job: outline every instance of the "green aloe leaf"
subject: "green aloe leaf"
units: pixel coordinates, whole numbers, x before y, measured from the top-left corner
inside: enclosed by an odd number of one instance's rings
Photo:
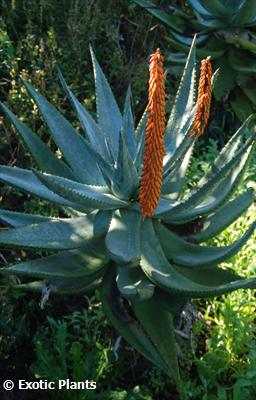
[[[110,227],[105,240],[106,246],[111,255],[112,259],[114,258],[117,262],[125,263],[129,263],[138,260],[140,256],[140,238],[141,216],[138,212],[131,210],[117,210],[113,215],[111,222]]]
[[[177,353],[177,346],[175,338],[173,319],[173,315],[169,313],[166,309],[162,307],[162,302],[158,301],[158,297],[154,296],[146,301],[133,301],[133,305],[135,312],[137,318],[140,322],[145,331],[154,344],[162,358],[168,366],[169,375],[173,378],[178,386],[180,385],[180,380]]]
[[[58,195],[54,193],[41,183],[39,179],[35,175],[32,171],[18,168],[19,167],[12,167],[0,165],[0,181],[4,182],[19,189],[26,192],[31,193],[41,198],[54,203],[72,208],[83,211],[82,207],[74,203],[69,201]]]
[[[155,214],[157,215],[167,222],[184,222],[188,216],[197,215],[199,210],[195,210],[196,206],[203,207],[205,201],[205,205],[210,195],[210,202],[215,202],[220,200],[212,195],[214,190],[219,187],[224,180],[227,179],[226,183],[225,190],[232,190],[237,177],[243,169],[249,156],[251,153],[253,146],[252,144],[256,138],[252,137],[247,140],[246,144],[244,144],[234,157],[221,168],[217,169],[202,186],[198,184],[199,188],[193,191],[188,198],[181,202],[173,205],[171,203],[171,209],[168,211]]]
[[[0,209],[0,221],[12,226],[13,227],[17,227],[34,224],[34,223],[47,222],[55,218],[53,218],[34,214],[26,214],[24,213],[11,211],[3,209]]]
[[[150,220],[146,220],[143,225],[142,234],[142,240],[141,251],[142,255],[141,260],[141,266],[144,272],[155,284],[172,293],[178,293],[193,298],[197,298],[215,296],[223,294],[242,288],[256,288],[256,278],[247,279],[237,278],[228,280],[224,279],[220,284],[211,283],[211,276],[209,276],[208,284],[203,284],[193,280],[191,274],[191,279],[181,273],[180,270],[169,263],[162,249],[159,241],[154,231],[152,223]],[[213,270],[216,275],[216,270]]]
[[[252,204],[254,200],[254,190],[249,190],[236,197],[234,200],[233,200],[224,205],[213,214],[203,220],[203,225],[202,230],[198,233],[189,237],[194,242],[200,242],[205,241],[213,237],[221,232],[239,218],[248,208]]]
[[[116,285],[114,268],[104,275],[101,293],[101,298],[104,311],[111,323],[124,339],[146,358],[162,370],[168,372],[167,366],[160,356],[157,350],[146,334],[135,319],[130,316],[122,305],[120,296]]]
[[[188,222],[200,216],[207,215],[215,211],[234,193],[243,177],[244,172],[252,154],[253,150],[253,146],[251,146],[244,155],[238,165],[232,168],[226,178],[221,180],[214,188],[212,192],[208,195],[205,200],[194,208],[189,208],[186,210],[176,214],[177,215],[170,218],[170,219],[173,224],[179,224],[183,223]]]
[[[175,15],[173,15],[162,10],[155,4],[150,1],[146,0],[134,0],[134,2],[146,9],[149,12],[157,18],[168,25],[171,28],[177,31],[182,33],[185,27],[184,22],[182,19]]]
[[[7,247],[13,246],[14,247],[19,247],[36,248],[57,250],[66,249],[75,249],[81,247],[86,246],[89,241],[96,239],[94,229],[94,214],[82,217],[52,220],[48,222],[43,222],[35,224],[23,226],[13,229],[4,229],[0,230],[0,245]]]
[[[198,183],[199,187],[203,186],[211,176],[215,174],[216,172],[233,158],[241,148],[243,144],[245,138],[250,136],[251,134],[250,128],[255,117],[252,115],[250,115],[239,128],[234,135],[233,135],[222,149],[217,157],[214,162],[209,172],[202,177]]]
[[[88,209],[100,209],[104,210],[110,209],[114,209],[127,206],[127,203],[110,194],[106,193],[107,187],[93,186],[80,183],[63,178],[48,174],[43,174],[39,172],[34,171],[40,181],[51,190],[67,199],[67,200],[76,202],[81,206]]]
[[[95,160],[88,147],[84,138],[76,132],[76,131],[68,121],[58,112],[56,108],[49,103],[46,98],[39,94],[28,82],[24,82],[26,88],[36,103],[41,113],[51,132],[53,139],[62,152],[77,178],[85,183],[98,184],[104,184],[104,181],[101,172],[95,164]]]
[[[117,276],[116,280],[118,289],[123,296],[128,299],[132,300],[136,300],[143,301],[148,299],[152,297],[154,293],[155,286],[145,275],[140,269],[128,264],[124,265],[118,266],[117,271]]]
[[[86,253],[85,251],[72,250],[68,251],[64,251],[58,254],[52,255],[31,261],[27,261],[12,265],[2,269],[1,272],[5,274],[15,274],[34,277],[37,278],[49,279],[53,278],[78,279],[78,280],[89,276],[91,278],[92,274],[94,280],[103,274],[103,268],[108,262],[108,258],[99,258]]]
[[[110,148],[116,160],[119,141],[119,135],[121,130],[122,122],[122,116],[119,109],[111,89],[103,72],[97,61],[92,48],[90,48],[94,71],[96,95],[98,123],[102,130],[102,131],[107,133],[107,138],[109,142]]]
[[[162,189],[162,194],[164,198],[167,198],[173,201],[177,200],[181,196],[182,188],[185,182],[185,176],[188,169],[191,157],[193,153],[194,143],[192,143],[188,148],[183,158],[184,159],[180,158],[180,160],[176,161],[174,169],[164,178]],[[170,202],[168,208],[167,206],[166,211],[171,210],[173,206],[172,202]],[[161,214],[162,212],[161,208],[157,208],[156,215]]]
[[[133,160],[135,159],[137,147],[136,144],[135,134],[134,117],[132,112],[131,99],[131,90],[130,86],[129,86],[127,91],[123,115],[122,125],[122,129],[121,131],[125,140],[130,155],[132,159]]]
[[[119,140],[119,145],[117,163],[114,172],[112,187],[112,192],[122,199],[126,200],[130,198],[135,192],[138,186],[138,182],[139,180],[136,168],[129,153],[123,134],[121,132]]]
[[[79,119],[85,135],[91,144],[94,150],[100,154],[104,159],[110,161],[111,159],[106,146],[106,138],[100,127],[98,125],[94,120],[90,114],[82,104],[78,100],[68,86],[60,70],[59,71],[59,78],[62,85],[70,100],[70,101],[74,108],[77,114]]]
[[[171,113],[167,124],[166,131],[166,146],[167,152],[172,154],[175,150],[180,144],[184,137],[185,133],[183,129],[189,118],[191,118],[191,112],[195,104],[196,65],[195,54],[195,43],[196,37],[194,37],[187,60],[177,93]]]
[[[135,157],[134,162],[134,164],[137,170],[139,175],[140,175],[142,167],[143,156],[144,152],[145,134],[147,119],[147,111],[145,110],[137,127],[135,133],[135,137],[137,141],[137,148]]]
[[[155,222],[154,226],[160,242],[163,251],[168,260],[171,260],[173,263],[191,268],[197,268],[207,266],[213,266],[225,261],[237,253],[246,243],[255,230],[256,222],[254,222],[242,236],[230,245],[218,247],[210,246],[202,246],[188,242],[171,232],[171,231],[160,224]]]
[[[39,136],[34,133],[9,110],[4,104],[0,103],[0,106],[10,121],[14,126],[31,153],[38,165],[40,169],[46,172],[51,173],[65,177],[71,179],[75,179],[74,175],[68,166],[62,161],[55,157],[46,144],[42,142]]]

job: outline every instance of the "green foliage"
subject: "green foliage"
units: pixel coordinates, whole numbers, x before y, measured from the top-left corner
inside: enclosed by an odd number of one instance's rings
[[[51,150],[5,106],[0,106],[28,146],[37,165],[44,172],[0,165],[0,180],[10,185],[57,204],[64,211],[65,218],[56,218],[27,214],[22,215],[2,209],[2,221],[11,227],[0,231],[0,243],[3,247],[20,248],[56,252],[39,258],[8,266],[1,271],[3,276],[29,277],[22,283],[13,285],[18,289],[26,289],[65,293],[91,292],[95,287],[100,287],[102,304],[111,322],[136,349],[174,380],[180,392],[183,390],[179,372],[174,327],[174,322],[183,306],[193,298],[207,298],[240,289],[256,287],[256,277],[247,278],[228,267],[220,269],[219,264],[226,262],[242,248],[254,233],[255,221],[234,241],[221,246],[199,244],[222,231],[240,216],[241,197],[236,197],[234,202],[227,202],[237,189],[254,149],[255,135],[252,130],[254,120],[250,117],[231,138],[215,159],[210,169],[193,187],[186,190],[184,177],[188,168],[195,141],[190,134],[195,111],[195,41],[193,41],[181,81],[166,129],[166,154],[164,160],[164,188],[153,218],[143,219],[137,197],[141,166],[137,159],[145,129],[137,136],[143,121],[136,129],[128,91],[123,114],[120,110],[105,76],[92,50],[91,54],[95,77],[97,120],[93,119],[72,93],[61,74],[60,78],[71,104],[81,123],[81,130],[76,130],[60,112],[29,83],[25,82],[26,89],[33,99],[47,126],[58,151]],[[81,346],[65,351],[67,329],[65,323],[55,326],[57,342],[55,358],[61,357],[57,362],[63,369],[67,362],[72,364],[74,355],[78,357],[77,364],[83,364]],[[253,191],[250,189],[242,195],[247,200],[242,205],[244,212],[253,202]],[[188,235],[188,229],[199,222],[201,237],[195,234]],[[223,222],[220,212],[232,216]],[[209,222],[214,227],[204,233],[209,227]],[[102,140],[94,139],[99,134]]]
[[[214,61],[215,67],[220,69],[219,75],[214,88],[214,93],[217,100],[220,100],[229,95],[229,105],[241,122],[256,110],[256,99],[254,95],[256,87],[255,74],[256,36],[255,2],[252,0],[223,2],[219,0],[210,1],[200,0],[189,0],[187,5],[173,5],[168,1],[166,9],[162,6],[147,0],[133,0],[169,27],[171,36],[169,42],[172,51],[169,55],[169,61],[180,65],[184,62],[194,34],[198,33],[197,44],[197,55],[199,59],[205,58],[210,55]]]

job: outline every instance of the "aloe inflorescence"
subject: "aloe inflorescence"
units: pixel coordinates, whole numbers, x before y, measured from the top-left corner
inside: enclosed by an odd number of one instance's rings
[[[145,135],[145,144],[142,175],[139,195],[139,199],[142,215],[145,217],[150,217],[152,216],[160,198],[163,170],[163,160],[165,152],[164,145],[165,117],[165,88],[163,62],[163,57],[158,49],[150,58],[150,70],[149,87],[147,113],[147,121]]]
[[[92,51],[92,57],[96,86],[97,122],[78,100],[59,72],[60,82],[80,121],[81,134],[41,95],[26,81],[25,86],[41,113],[62,156],[58,158],[43,141],[2,103],[1,108],[16,129],[38,165],[37,169],[30,170],[0,165],[0,181],[59,205],[64,217],[56,218],[0,209],[0,220],[9,227],[0,230],[0,246],[11,248],[27,248],[35,252],[39,249],[50,251],[48,256],[18,263],[1,269],[3,276],[18,275],[21,279],[19,289],[42,290],[46,288],[59,293],[87,292],[99,287],[103,307],[109,319],[124,338],[148,359],[179,383],[179,373],[175,342],[175,322],[185,304],[193,298],[205,298],[226,293],[241,288],[256,288],[256,278],[242,278],[230,269],[218,266],[238,252],[254,232],[255,223],[236,241],[226,246],[217,247],[204,244],[235,221],[253,202],[255,193],[250,189],[233,196],[242,177],[255,144],[255,135],[252,129],[252,118],[248,119],[223,148],[210,169],[190,191],[184,189],[184,178],[188,168],[197,135],[191,135],[199,108],[195,99],[196,81],[195,47],[193,42],[171,113],[165,127],[163,60],[159,50],[152,55],[150,62],[149,104],[136,128],[131,103],[131,90],[127,91],[123,112],[121,113],[106,79]],[[204,125],[209,114],[209,95],[202,113]],[[210,93],[209,73],[205,79],[204,93]],[[189,228],[199,221],[198,228],[195,232]]]

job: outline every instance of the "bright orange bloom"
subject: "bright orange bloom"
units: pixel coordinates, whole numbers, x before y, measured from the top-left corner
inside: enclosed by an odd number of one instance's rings
[[[163,174],[163,158],[165,153],[164,142],[165,118],[165,81],[163,65],[163,57],[158,48],[156,52],[151,55],[149,68],[150,74],[149,83],[148,98],[147,113],[148,113],[145,138],[145,144],[142,174],[139,195],[139,201],[141,210],[143,217],[151,217],[153,214],[159,200],[161,190]]]
[[[202,135],[207,125],[209,118],[211,102],[212,92],[211,82],[212,76],[212,67],[210,57],[209,57],[201,61],[200,74],[198,90],[198,94],[196,106],[196,110],[195,117],[192,128],[191,135],[198,137]]]

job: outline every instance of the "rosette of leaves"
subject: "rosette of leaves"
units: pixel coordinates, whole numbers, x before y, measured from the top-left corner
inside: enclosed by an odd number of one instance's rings
[[[256,279],[239,277],[233,270],[220,268],[219,264],[236,254],[246,242],[255,229],[255,223],[236,241],[226,246],[216,247],[203,244],[210,238],[215,236],[238,218],[252,204],[254,196],[252,190],[246,190],[230,200],[242,177],[255,143],[255,137],[249,128],[251,119],[246,121],[225,146],[209,171],[198,183],[196,187],[184,192],[184,179],[196,138],[190,134],[195,111],[195,48],[193,43],[190,51],[173,108],[165,132],[165,152],[161,196],[152,218],[143,218],[137,198],[142,166],[145,127],[147,119],[146,111],[135,129],[132,110],[130,88],[127,93],[123,113],[120,112],[109,85],[93,53],[92,57],[96,86],[97,122],[77,99],[60,73],[60,81],[81,124],[81,132],[76,131],[65,117],[26,81],[25,86],[39,109],[52,137],[62,154],[61,158],[57,157],[41,139],[2,103],[1,108],[15,128],[37,163],[38,169],[29,170],[10,166],[0,166],[0,180],[4,183],[58,205],[67,217],[55,218],[0,209],[0,218],[8,227],[0,230],[0,246],[7,248],[24,248],[32,251],[44,250],[44,257],[36,258],[1,268],[1,273],[6,278],[13,275],[20,277],[19,288],[34,290],[48,288],[59,293],[85,292],[96,287],[100,289],[103,307],[111,322],[123,337],[149,360],[172,377],[179,385],[179,373],[175,342],[174,320],[188,301],[194,298],[207,298],[242,288],[256,288]]]
[[[133,0],[167,25],[170,29],[171,36],[168,40],[172,50],[169,56],[169,60],[178,66],[185,62],[194,34],[198,33],[197,44],[197,55],[199,59],[210,55],[214,62],[215,67],[220,69],[219,77],[215,84],[214,91],[215,98],[219,100],[224,96],[229,96],[229,102],[237,117],[242,121],[256,110],[256,13],[256,4],[254,0],[214,0],[210,1],[204,0],[188,0],[186,7],[177,6],[162,7],[148,0]]]

